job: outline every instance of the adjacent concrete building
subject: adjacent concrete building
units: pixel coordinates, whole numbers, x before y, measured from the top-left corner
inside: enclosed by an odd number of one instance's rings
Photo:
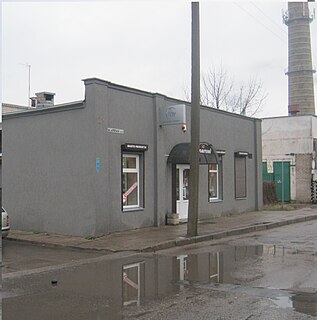
[[[97,236],[117,231],[165,224],[167,214],[177,212],[181,219],[187,220],[189,183],[190,104],[159,94],[142,91],[95,78],[85,79],[85,100],[61,105],[44,104],[25,111],[3,115],[3,203],[10,213],[12,229],[26,230],[84,236]],[[262,209],[262,171],[261,120],[246,117],[202,106],[201,111],[201,126],[200,167],[199,219]]]
[[[263,147],[263,179],[275,182],[279,201],[312,202],[317,202],[316,152],[317,148],[316,143],[317,139],[315,109],[314,82],[313,75],[315,71],[312,64],[311,42],[310,35],[310,24],[315,16],[309,11],[308,2],[288,2],[288,11],[283,14],[284,23],[288,26],[288,69],[286,73],[288,77],[288,117],[279,117],[263,119],[263,131],[262,135]]]
[[[317,132],[317,117],[309,115],[299,115],[295,117],[279,117],[263,119],[262,124],[263,166],[264,180],[270,180],[275,181],[279,200],[299,202],[310,202],[312,193],[312,181],[315,181],[317,177],[316,172]]]

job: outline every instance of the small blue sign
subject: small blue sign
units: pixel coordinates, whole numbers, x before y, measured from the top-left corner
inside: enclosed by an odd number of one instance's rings
[[[96,171],[99,172],[101,168],[101,164],[100,159],[98,156],[96,159]]]

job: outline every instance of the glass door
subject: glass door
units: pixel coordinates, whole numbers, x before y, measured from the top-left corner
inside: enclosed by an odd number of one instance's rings
[[[189,189],[189,165],[177,165],[176,168],[176,205],[177,213],[179,214],[179,218],[183,220],[187,220],[188,218],[188,211]]]

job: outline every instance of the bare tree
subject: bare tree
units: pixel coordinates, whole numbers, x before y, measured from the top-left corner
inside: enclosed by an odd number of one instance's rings
[[[201,98],[201,104],[207,106],[249,116],[255,116],[261,109],[267,96],[263,89],[262,83],[255,77],[250,80],[247,85],[243,84],[236,90],[233,79],[229,77],[227,71],[222,66],[218,69],[214,68],[209,69],[207,73],[204,73],[202,77]],[[187,100],[189,100],[189,91],[185,89],[184,93]]]
[[[232,90],[233,86],[233,82],[228,76],[226,71],[225,71],[222,66],[218,70],[214,67],[202,76],[203,86],[202,85],[201,100],[202,104],[213,107],[219,109],[227,109],[228,104],[227,104],[229,96]]]
[[[247,85],[241,85],[237,94],[232,93],[230,97],[230,107],[229,111],[243,115],[254,116],[262,110],[262,106],[268,94],[263,91],[262,83],[255,78],[252,78]]]

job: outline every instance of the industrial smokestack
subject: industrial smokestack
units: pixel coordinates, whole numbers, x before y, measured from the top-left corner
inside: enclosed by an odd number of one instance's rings
[[[313,70],[312,61],[310,31],[310,22],[312,22],[314,15],[309,12],[308,3],[306,2],[288,2],[288,11],[283,16],[284,23],[288,26],[288,69],[286,73],[288,76],[288,115],[308,114],[315,115],[315,105],[314,92],[313,73],[317,71]]]

